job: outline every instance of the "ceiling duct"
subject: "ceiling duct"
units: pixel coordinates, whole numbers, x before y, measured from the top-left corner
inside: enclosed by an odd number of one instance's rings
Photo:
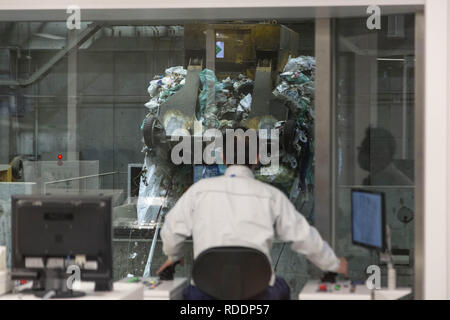
[[[33,83],[48,72],[56,63],[60,60],[71,50],[81,45],[86,41],[92,37],[95,33],[102,29],[102,25],[91,24],[84,30],[80,32],[76,41],[71,41],[55,54],[52,58],[33,73],[29,78],[25,79],[0,79],[0,86],[27,86]]]
[[[80,49],[87,49],[94,43],[101,38],[105,37],[122,38],[171,38],[182,37],[184,34],[184,28],[181,26],[106,26],[94,35],[81,46]],[[27,42],[23,44],[23,48],[31,50],[54,50],[61,49],[67,44],[67,29],[64,23],[47,23],[39,28],[35,26]],[[88,24],[82,21],[81,30],[86,29]]]
[[[35,81],[44,74],[74,46],[73,44],[67,44],[67,28],[64,22],[45,22],[43,23],[30,23],[28,35],[21,43],[21,48],[17,48],[19,54],[21,50],[60,50],[56,55],[39,69],[28,79],[11,79],[10,75],[11,73],[10,49],[0,49],[0,86],[27,86]],[[133,38],[171,38],[182,37],[185,29],[181,26],[102,26],[82,22],[79,36],[79,40],[76,46],[80,49],[86,49],[92,46],[95,42],[104,37]],[[12,27],[18,30],[24,26],[16,25]],[[11,38],[9,42],[14,42]]]

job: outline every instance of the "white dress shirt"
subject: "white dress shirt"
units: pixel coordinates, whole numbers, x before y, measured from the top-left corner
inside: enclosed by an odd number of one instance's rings
[[[228,246],[240,246],[249,247],[262,251],[271,262],[270,250],[275,237],[283,241],[291,242],[291,249],[306,256],[311,262],[324,271],[337,271],[340,262],[332,250],[319,234],[295,208],[286,196],[276,188],[255,179],[251,170],[245,166],[234,165],[227,168],[224,176],[203,179],[191,186],[182,196],[171,210],[167,213],[161,232],[161,237],[163,241],[163,251],[172,262],[178,260],[183,256],[182,249],[184,241],[187,237],[193,236],[193,243],[194,259],[203,251],[213,247]],[[273,273],[270,285],[274,283]]]

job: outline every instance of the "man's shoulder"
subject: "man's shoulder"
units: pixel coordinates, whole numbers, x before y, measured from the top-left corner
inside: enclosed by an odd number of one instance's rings
[[[279,197],[284,195],[280,190],[273,186],[269,184],[253,178],[254,179],[245,179],[245,182],[248,186],[248,191],[252,191],[262,196],[273,198]],[[214,190],[216,186],[219,190],[225,185],[225,181],[229,181],[229,178],[223,175],[222,176],[212,177],[200,180],[194,184],[189,188],[189,191],[195,193],[195,192],[208,191]]]
[[[216,185],[220,185],[220,181],[223,176],[216,176],[218,177],[214,177],[204,178],[198,181],[191,185],[187,191],[190,192],[194,193],[203,190],[207,190],[211,188],[212,186]]]
[[[256,179],[254,179],[255,183],[270,194],[272,198],[276,198],[285,197],[285,195],[282,191],[266,182],[261,181]]]
[[[280,192],[278,191],[280,190],[266,182],[260,180],[256,178],[252,179],[252,181],[254,182],[252,183],[262,188],[272,192]]]

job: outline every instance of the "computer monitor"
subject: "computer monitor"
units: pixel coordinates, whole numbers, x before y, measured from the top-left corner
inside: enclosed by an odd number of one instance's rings
[[[384,193],[364,190],[351,190],[351,208],[352,230],[352,242],[357,245],[382,251],[386,248],[385,229],[385,204]]]
[[[112,226],[111,222],[112,204],[112,198],[107,196],[12,196],[12,278],[18,280],[33,280],[34,288],[42,294],[53,290],[56,297],[66,297],[82,295],[71,290],[67,287],[67,279],[71,274],[67,272],[69,266],[75,264],[79,266],[79,274],[82,281],[95,281],[95,291],[107,291],[112,290],[113,271],[112,266]]]

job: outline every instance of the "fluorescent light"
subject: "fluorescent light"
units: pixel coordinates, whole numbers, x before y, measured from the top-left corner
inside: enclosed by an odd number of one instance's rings
[[[400,58],[394,59],[396,58],[377,58],[378,61],[405,61],[405,59]]]
[[[35,35],[43,38],[54,40],[64,40],[67,38],[59,36],[45,33],[35,33]]]

